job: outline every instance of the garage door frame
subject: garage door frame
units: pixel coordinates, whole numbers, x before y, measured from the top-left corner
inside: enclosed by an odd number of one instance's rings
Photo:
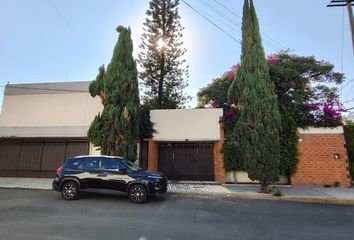
[[[67,158],[78,155],[84,155],[89,154],[89,141],[85,138],[0,138],[0,147],[5,142],[9,144],[14,143],[18,143],[17,150],[14,154],[18,155],[9,161],[16,161],[10,163],[0,159],[0,172],[0,176],[5,177],[51,177],[55,176],[55,172],[56,168],[60,166]],[[46,148],[46,143],[48,148],[51,143],[60,143],[65,145],[64,148],[66,149],[60,149],[65,152],[62,156],[62,161],[60,157],[54,162],[47,162],[48,160],[44,159],[44,155]],[[24,144],[30,146],[33,144],[38,144],[37,147],[41,149],[39,149],[40,159],[36,158],[31,159],[35,162],[31,162],[28,166],[27,160],[28,162],[29,157],[23,154],[23,148]],[[71,143],[83,143],[82,150],[78,149],[68,152]],[[35,149],[28,148],[26,153],[32,153],[30,152]],[[7,164],[13,165],[9,168],[10,167],[1,167]],[[0,158],[7,154],[5,153],[0,153]],[[0,148],[0,150],[6,151],[6,148]],[[22,157],[22,166],[20,165]]]
[[[213,142],[159,142],[158,153],[158,171],[165,172],[170,180],[184,180],[207,181],[215,181],[214,170],[214,148]]]

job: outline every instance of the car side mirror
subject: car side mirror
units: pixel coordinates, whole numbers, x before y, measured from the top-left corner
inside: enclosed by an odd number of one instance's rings
[[[127,172],[127,168],[119,168],[119,172],[126,173]]]

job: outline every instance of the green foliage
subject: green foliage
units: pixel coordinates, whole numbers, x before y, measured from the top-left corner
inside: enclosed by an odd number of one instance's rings
[[[349,125],[344,126],[344,133],[346,144],[346,148],[348,156],[349,164],[351,179],[354,180],[354,125],[351,124]]]
[[[338,181],[337,181],[333,184],[334,188],[335,186],[336,188],[341,186],[340,182]]]
[[[354,163],[354,125],[346,125],[348,126],[344,126],[344,134],[346,142],[346,146],[349,162]]]
[[[297,126],[305,128],[309,126],[322,127],[335,127],[343,124],[337,119],[329,119],[323,109],[316,109],[316,103],[321,105],[333,98],[338,96],[336,88],[329,87],[325,84],[338,84],[342,82],[344,78],[343,74],[334,71],[334,65],[324,61],[317,61],[314,56],[306,57],[299,56],[285,52],[280,53],[275,55],[276,60],[276,64],[269,64],[269,70],[271,78],[276,87],[275,89],[278,99],[280,105],[292,105],[294,111],[296,123]]]
[[[99,73],[97,77],[96,76],[96,80],[91,82],[89,86],[89,91],[92,97],[99,96],[101,95],[104,89],[104,85],[105,67],[103,66],[102,65],[99,69]]]
[[[283,192],[282,194],[281,190],[277,189],[273,194],[273,196],[278,197],[282,197],[283,196]]]
[[[241,170],[245,170],[244,167],[244,165],[241,157],[240,156],[241,152],[240,154],[239,148],[236,147],[234,143],[230,142],[225,142],[223,146],[222,153],[223,151],[224,157],[224,167],[226,171]]]
[[[279,166],[280,174],[284,176],[290,176],[295,173],[297,165],[298,159],[298,147],[297,149],[299,137],[297,129],[296,120],[296,114],[293,105],[279,104],[279,108],[281,116],[280,144],[280,164]]]
[[[330,184],[324,184],[323,187],[326,188],[331,188],[333,186]]]
[[[117,155],[129,160],[135,161],[137,157],[137,145],[139,138],[139,93],[136,64],[132,55],[133,51],[133,44],[131,38],[131,30],[122,27],[116,28],[120,32],[117,44],[114,49],[112,60],[108,66],[106,72],[103,66],[99,68],[99,73],[96,79],[90,84],[89,89],[91,96],[99,96],[104,107],[102,113],[97,114],[88,131],[88,137],[91,142],[100,147],[102,154],[109,155]]]
[[[350,164],[350,170],[351,178],[353,181],[354,177],[354,163],[352,162],[348,163]]]
[[[241,156],[250,179],[260,181],[261,187],[261,192],[267,192],[267,185],[278,180],[280,155],[279,134],[281,126],[281,120],[276,97],[274,93],[274,85],[269,76],[269,69],[262,44],[259,28],[258,21],[252,0],[250,2],[250,9],[248,0],[245,0],[243,16],[243,27],[241,65],[236,77],[229,90],[230,100],[235,101],[237,96],[240,117],[231,135],[232,140],[240,150]]]
[[[142,35],[141,53],[139,55],[139,62],[142,68],[142,72],[140,72],[140,77],[143,81],[145,89],[145,98],[154,108],[167,109],[181,108],[189,98],[183,91],[187,85],[188,71],[188,66],[184,68],[185,60],[182,58],[187,50],[181,47],[183,42],[181,41],[183,28],[180,23],[181,18],[178,11],[179,0],[151,0],[149,4],[149,8],[146,12],[147,17],[144,24],[144,32]],[[159,45],[163,40],[164,46]]]
[[[140,121],[139,128],[140,138],[142,139],[147,138],[151,138],[156,131],[155,131],[153,127],[154,125],[150,120],[150,111],[152,108],[149,104],[145,103],[146,104],[141,105],[139,111],[140,109]]]

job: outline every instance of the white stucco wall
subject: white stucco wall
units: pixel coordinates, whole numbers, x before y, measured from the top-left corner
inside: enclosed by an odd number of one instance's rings
[[[154,124],[154,129],[158,132],[153,135],[154,141],[215,141],[220,140],[220,128],[219,121],[223,114],[223,109],[180,109],[176,110],[151,110],[151,120]]]
[[[88,86],[89,82],[74,82],[72,83],[31,84],[15,85],[11,85],[6,88],[0,118],[0,137],[85,137],[89,126],[94,118],[102,109],[102,105],[99,97],[92,98],[88,92]],[[64,89],[60,91],[46,90],[37,90],[37,88],[43,89],[44,87],[50,89]]]
[[[0,116],[0,127],[24,127],[28,126],[33,127],[56,126],[89,126],[97,113],[103,108],[98,97],[92,98],[89,93],[71,93],[67,94],[49,94],[27,95],[12,95],[4,97],[2,112]]]

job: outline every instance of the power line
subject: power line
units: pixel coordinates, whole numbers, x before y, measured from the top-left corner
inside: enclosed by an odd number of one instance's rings
[[[237,31],[241,33],[241,32],[240,28],[238,28],[233,25],[229,23],[224,22],[218,18],[217,18],[214,16],[200,9],[198,9],[200,12],[212,19],[218,22],[231,29]]]
[[[235,38],[229,33],[222,28],[217,24],[211,20],[203,14],[188,3],[184,0],[180,0],[193,10],[203,17],[203,18],[216,27],[221,31],[231,38],[231,39],[240,44],[241,44],[241,42]]]
[[[240,19],[241,21],[242,19],[242,17],[232,11],[220,2],[216,0],[214,0],[214,1],[229,12],[233,15]]]
[[[220,16],[224,18],[234,25],[240,28],[241,30],[242,25],[241,23],[234,21],[235,20],[231,18],[216,8],[212,6],[205,1],[203,0],[199,0],[203,3],[210,9]],[[282,48],[277,45],[272,43],[273,42],[268,41],[266,37],[263,34],[263,40],[264,44],[276,50],[281,50]],[[224,8],[226,8],[228,11],[233,12],[230,10],[224,5],[219,2],[216,2]],[[232,14],[237,16],[240,18],[238,15],[234,14]]]
[[[286,49],[288,48],[284,46],[270,37],[265,34],[262,34],[265,41],[269,42],[269,44],[273,45],[278,48],[282,49]],[[235,16],[241,20],[242,20],[242,17],[232,11],[227,7],[223,4],[217,0],[214,0],[215,2],[230,13]]]
[[[240,44],[242,43],[240,41],[235,39],[231,34],[227,32],[214,22],[210,20],[207,16],[200,11],[202,10],[197,10],[196,8],[191,6],[190,4],[183,0],[181,1],[184,2],[184,3],[195,11],[208,21],[218,28],[220,30],[226,34],[234,40]],[[213,7],[209,4],[202,0],[200,0],[204,3],[211,9],[215,12],[220,16],[227,20],[232,24],[235,25],[242,26],[242,25],[236,22],[235,22],[227,16],[218,10]],[[266,40],[265,38],[264,40],[265,44],[266,44],[271,47],[274,48],[274,46],[280,50],[282,49],[280,48]],[[241,31],[240,29],[236,29],[236,30]]]
[[[50,5],[51,5],[53,9],[59,17],[59,19],[60,17],[67,26],[70,30],[73,30],[70,24],[70,23],[62,13],[51,0],[47,0]]]
[[[203,0],[199,0],[203,3],[210,9],[215,12],[220,16],[224,18],[230,22],[231,23],[235,25],[239,25],[237,26],[241,27],[243,26],[239,23],[235,21],[231,18],[230,18],[225,14],[216,8],[210,5],[210,4]]]

